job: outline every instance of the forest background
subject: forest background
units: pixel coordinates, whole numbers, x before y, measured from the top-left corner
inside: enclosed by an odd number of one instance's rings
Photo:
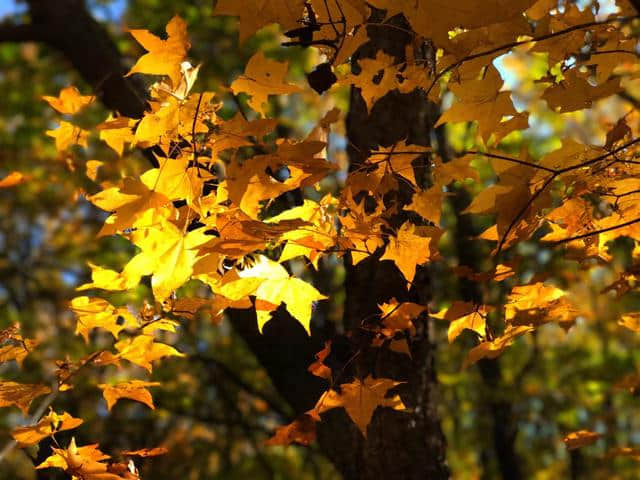
[[[530,277],[544,271],[547,279],[570,283],[570,300],[591,312],[572,319],[571,327],[553,322],[518,340],[498,357],[462,367],[479,338],[472,328],[456,333],[453,343],[446,320],[433,321],[436,372],[439,386],[438,413],[447,442],[446,459],[453,478],[634,478],[640,452],[620,449],[640,444],[640,421],[636,391],[638,383],[638,325],[620,326],[621,303],[626,311],[638,310],[640,298],[627,289],[624,297],[601,294],[619,274],[634,263],[633,240],[621,236],[610,246],[611,260],[605,268],[568,273],[560,255],[540,242],[520,242],[517,253]],[[3,34],[5,26],[23,23],[29,15],[25,2],[0,2],[0,173],[25,172],[29,178],[0,192],[0,331],[19,322],[24,336],[40,343],[19,366],[14,361],[0,364],[1,378],[41,383],[55,375],[51,359],[79,358],[91,351],[81,336],[75,335],[76,319],[68,307],[77,287],[91,280],[88,264],[122,266],[132,256],[132,245],[117,236],[96,237],[107,215],[80,195],[93,189],[88,160],[101,159],[101,179],[117,178],[123,170],[140,173],[150,166],[141,151],[131,151],[126,169],[116,162],[113,149],[103,142],[91,142],[90,150],[71,156],[60,154],[52,138],[44,134],[57,126],[61,115],[42,99],[74,84],[85,96],[93,94],[84,71],[46,42],[24,42]],[[72,411],[86,423],[74,435],[80,445],[98,442],[106,452],[163,445],[166,455],[136,461],[142,478],[281,479],[337,479],[341,476],[315,442],[308,446],[266,446],[278,427],[295,419],[299,409],[282,399],[261,362],[226,319],[213,329],[210,319],[196,317],[167,341],[187,356],[171,358],[153,365],[153,410],[140,403],[122,401],[110,409],[96,385],[114,380],[107,373],[84,372],[76,377],[73,389],[55,399],[56,411]],[[303,87],[297,94],[271,97],[269,106],[279,137],[301,139],[333,108],[349,112],[349,88],[341,86],[321,95],[308,88],[308,75],[322,60],[317,50],[283,45],[282,31],[272,24],[239,44],[237,19],[214,15],[212,1],[88,0],[86,13],[103,25],[129,68],[145,52],[127,29],[146,29],[161,36],[175,14],[186,20],[191,47],[188,55],[194,64],[201,63],[196,88],[229,96],[228,87],[258,50],[270,58],[288,62],[288,81]],[[630,82],[623,90],[590,108],[566,114],[552,110],[536,96],[536,83],[547,74],[548,65],[509,53],[492,61],[519,111],[529,111],[529,127],[504,136],[500,148],[515,153],[526,150],[538,159],[560,148],[567,137],[585,144],[603,144],[620,118],[636,120],[640,85]],[[437,312],[478,287],[453,272],[461,265],[482,269],[491,252],[485,243],[468,240],[492,224],[486,219],[460,214],[483,187],[463,183],[453,187],[444,201],[441,222],[450,235],[441,245],[442,258],[431,267],[430,294]],[[29,418],[13,407],[0,409],[0,479],[36,479],[33,465],[43,460],[38,452],[13,448],[11,430]],[[330,323],[340,333],[345,300],[343,264],[335,259],[321,262],[311,275],[316,288],[331,299],[314,305],[314,329]],[[439,130],[451,151],[472,150],[478,135],[478,124],[458,121]],[[342,169],[330,182],[343,183],[348,162],[346,131],[339,120],[328,138],[328,158]],[[617,10],[614,1],[559,3],[558,9],[596,10],[601,20]],[[112,109],[98,101],[73,119],[88,128],[105,120]],[[250,111],[245,96],[230,95],[219,114],[227,118]],[[141,306],[150,289],[144,285],[119,294],[118,303]],[[591,432],[584,448],[569,449],[564,437],[582,429]],[[491,184],[489,168],[478,166],[486,186]],[[453,104],[453,96],[442,97],[444,111]],[[637,68],[637,47],[630,61]],[[286,327],[303,331],[293,320]]]

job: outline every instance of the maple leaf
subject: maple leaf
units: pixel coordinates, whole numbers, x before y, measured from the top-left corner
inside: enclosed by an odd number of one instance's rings
[[[572,450],[588,445],[595,443],[598,439],[602,437],[602,434],[601,434],[587,430],[581,430],[570,433],[563,438],[563,441],[568,450]]]
[[[428,261],[435,253],[437,243],[441,234],[440,230],[435,227],[417,227],[406,221],[400,228],[395,237],[391,237],[384,254],[379,260],[390,260],[394,262],[405,278],[409,283],[413,281],[415,275],[416,267]]]
[[[147,448],[130,451],[131,450],[126,450],[122,452],[122,455],[129,456],[135,456],[143,458],[153,457],[167,454],[169,450],[164,447],[157,447],[153,448]]]
[[[103,395],[107,403],[108,410],[110,411],[115,403],[122,398],[132,399],[148,406],[152,409],[155,409],[151,395],[147,388],[162,385],[158,382],[149,382],[137,380],[122,382],[113,385],[105,384],[99,384],[98,387],[103,390]]]
[[[219,129],[218,134],[210,139],[209,144],[214,152],[217,153],[227,149],[236,148],[253,145],[249,137],[253,137],[261,139],[275,128],[277,124],[277,120],[273,119],[257,119],[248,121],[241,113],[237,113],[230,119],[225,121],[221,119],[217,119],[216,125]]]
[[[452,306],[430,315],[436,318],[447,320],[451,322],[448,328],[448,339],[451,344],[465,329],[473,330],[483,339],[486,333],[486,315],[494,308],[483,305],[476,305],[467,302],[455,301]]]
[[[13,360],[15,360],[21,368],[24,360],[31,351],[40,344],[40,341],[33,339],[25,339],[18,335],[15,336],[11,337],[14,342],[14,344],[7,345],[0,347],[0,363],[4,363]]]
[[[143,29],[128,30],[131,34],[148,52],[138,59],[136,63],[127,74],[140,73],[169,76],[173,85],[179,86],[181,74],[181,63],[185,60],[187,51],[190,47],[187,32],[186,22],[180,17],[176,15],[169,22],[166,27],[168,38],[164,40]]]
[[[23,384],[10,381],[0,381],[0,407],[5,407],[14,405],[21,409],[25,415],[27,414],[31,403],[37,397],[48,394],[52,391],[50,388],[44,385],[36,384]]]
[[[205,235],[203,229],[193,230],[185,233],[172,223],[167,221],[161,221],[153,227],[138,230],[132,234],[133,242],[141,249],[140,253],[130,261],[123,272],[138,279],[142,276],[152,275],[151,281],[153,293],[157,301],[164,301],[175,290],[185,283],[192,276],[194,264],[198,255],[197,247],[210,240],[209,236]]]
[[[245,68],[245,72],[233,81],[230,87],[234,94],[243,93],[248,93],[251,97],[248,103],[254,110],[266,116],[263,106],[268,100],[269,95],[280,94],[288,94],[303,91],[300,87],[285,82],[284,78],[287,72],[288,62],[279,62],[265,57],[263,53],[259,51],[250,58]]]
[[[586,79],[581,76],[574,70],[570,70],[565,75],[565,79],[559,83],[553,85],[546,89],[542,97],[548,104],[551,109],[561,113],[565,113],[583,109],[590,107],[594,101],[607,97],[621,90],[619,78],[610,80],[600,85],[592,86]]]
[[[385,327],[391,331],[387,332],[387,336],[392,336],[397,330],[408,330],[411,334],[415,333],[415,327],[412,321],[428,309],[425,306],[410,302],[404,302],[400,303],[394,298],[387,303],[382,304],[378,306],[381,311],[381,318]]]
[[[358,63],[360,67],[360,71],[356,74],[350,73],[339,80],[338,85],[352,85],[359,88],[368,110],[370,110],[376,101],[393,89],[397,88],[398,84],[395,76],[396,70],[393,58],[381,51],[377,51],[376,58],[365,58],[359,59]],[[372,81],[375,78],[380,80],[376,82]]]
[[[124,149],[125,143],[134,143],[135,139],[133,132],[133,127],[137,124],[135,120],[124,117],[114,118],[110,118],[95,127],[96,130],[99,131],[99,138],[102,140],[120,156],[122,156]]]
[[[442,207],[441,207],[443,198],[449,194],[442,191],[442,187],[438,186],[435,186],[426,190],[422,190],[415,193],[412,198],[412,202],[404,207],[404,210],[413,211],[417,213],[424,218],[432,222],[436,225],[439,225],[442,211]]]
[[[448,39],[448,32],[457,27],[462,27],[468,29],[501,22],[516,17],[534,4],[537,0],[491,0],[480,3],[474,0],[460,0],[453,3],[446,0],[374,0],[369,3],[377,8],[385,10],[388,18],[401,13],[406,15],[414,31],[427,38],[432,38],[440,45],[446,44]]]
[[[306,140],[300,143],[284,142],[279,144],[277,150],[273,153],[255,156],[241,163],[235,162],[228,166],[227,173],[226,185],[230,199],[252,218],[257,219],[260,208],[260,201],[272,199],[284,193],[300,187],[312,185],[331,172],[335,170],[335,166],[316,156],[326,145],[322,142]],[[275,178],[269,172],[276,172],[283,167],[287,169],[288,177],[282,181]]]
[[[301,445],[307,446],[315,440],[316,436],[316,427],[317,419],[312,415],[305,413],[289,424],[278,428],[273,436],[264,443],[269,446],[280,445],[289,445],[293,443],[297,443]]]
[[[35,425],[17,428],[12,431],[11,434],[21,447],[37,444],[43,439],[57,432],[73,429],[84,423],[82,419],[73,417],[66,412],[59,414],[52,411],[49,414],[41,418]]]
[[[199,168],[191,168],[190,165],[192,158],[184,156],[175,159],[163,158],[157,158],[158,164],[158,168],[147,170],[140,178],[143,183],[151,190],[161,194],[170,200],[184,199],[189,204],[193,204],[196,198],[200,197],[204,183],[210,176],[205,170],[204,174]]]
[[[0,364],[14,360],[15,360],[21,368],[22,364],[27,355],[37,347],[41,342],[35,339],[24,338],[19,332],[21,326],[17,323],[0,332],[0,344],[6,344],[0,348]]]
[[[57,448],[52,448],[53,454],[36,467],[36,469],[51,468],[59,468],[72,475],[73,479],[92,480],[139,480],[138,476],[130,473],[126,468],[122,469],[118,468],[116,464],[109,465],[101,461],[111,458],[99,450],[95,444],[78,447],[73,437],[67,449]],[[125,476],[120,476],[121,472]]]
[[[104,164],[104,162],[96,160],[88,160],[86,163],[86,168],[85,172],[88,178],[89,178],[95,182],[98,176],[98,171]]]
[[[300,256],[304,256],[310,260],[317,270],[321,255],[335,245],[337,233],[329,210],[335,207],[336,200],[331,195],[327,195],[318,203],[305,199],[302,205],[288,210],[265,221],[269,223],[279,223],[285,220],[299,219],[308,223],[299,228],[285,233],[280,237],[280,241],[287,241],[279,258],[279,263]]]
[[[351,419],[358,427],[364,436],[367,437],[367,427],[370,422],[374,412],[379,407],[387,407],[401,411],[407,409],[398,394],[387,399],[387,391],[404,382],[398,382],[385,378],[374,379],[370,374],[364,381],[356,378],[352,383],[340,384],[340,393],[335,390],[330,389],[319,399],[313,411],[319,414],[334,408],[343,407]]]
[[[88,198],[92,203],[103,210],[113,212],[112,216],[107,220],[98,235],[111,235],[135,226],[137,220],[150,210],[157,212],[159,208],[170,203],[169,199],[163,194],[150,189],[139,180],[128,177],[122,180],[122,186],[108,188]]]
[[[320,377],[320,378],[331,379],[332,373],[331,368],[327,367],[323,362],[331,352],[331,341],[325,342],[325,346],[322,350],[315,354],[315,361],[308,367],[308,371],[314,375]]]
[[[0,188],[7,188],[15,186],[23,183],[29,180],[29,176],[17,171],[12,171],[0,180]]]
[[[47,130],[45,134],[55,139],[56,148],[58,152],[63,152],[73,145],[79,145],[87,147],[88,143],[88,131],[65,121],[61,121],[58,128],[53,130]]]
[[[116,340],[121,331],[128,328],[137,327],[139,323],[137,319],[130,313],[126,307],[116,308],[104,299],[92,297],[83,296],[74,298],[71,302],[70,307],[77,317],[76,334],[81,334],[88,344],[90,331],[95,328],[102,328],[110,332]]]
[[[303,16],[305,0],[252,0],[251,5],[233,0],[218,0],[213,15],[227,15],[240,17],[240,43],[244,43],[249,37],[265,26],[274,23],[278,23],[286,30],[292,29],[298,26],[298,20]]]
[[[382,148],[372,152],[377,158],[385,158],[380,154],[389,153],[385,164],[392,172],[402,177],[415,187],[417,186],[414,170],[412,165],[412,161],[418,158],[426,152],[430,152],[431,148],[418,145],[408,145],[404,140],[391,147]]]
[[[513,106],[510,96],[510,92],[500,91],[503,82],[496,68],[490,65],[484,79],[473,79],[464,81],[459,84],[450,81],[449,87],[456,95],[459,101],[455,102],[452,106],[442,114],[435,126],[447,123],[467,121],[478,121],[478,132],[486,142],[497,128],[504,116],[514,115],[518,113]]]
[[[528,326],[520,325],[522,326],[508,326],[502,336],[496,338],[491,341],[484,341],[472,349],[468,354],[463,363],[463,368],[466,368],[481,359],[486,358],[494,359],[503,352],[505,348],[512,344],[516,338],[532,331],[535,328]]]
[[[58,97],[48,96],[42,96],[42,99],[48,102],[51,107],[63,114],[76,114],[94,101],[95,97],[93,96],[82,96],[75,86],[70,86],[62,89],[59,93]]]
[[[256,300],[255,304],[259,331],[262,332],[264,324],[271,319],[271,315],[281,303],[285,303],[287,311],[301,324],[310,335],[310,322],[314,302],[328,298],[319,292],[311,285],[297,278],[290,276],[283,266],[259,255],[254,266],[239,272],[234,272],[223,280],[223,284],[215,292],[232,300],[238,300],[249,295],[255,296]]]
[[[125,359],[144,368],[150,373],[152,370],[152,362],[168,356],[173,356],[184,357],[185,355],[181,353],[171,346],[166,344],[155,342],[154,337],[149,335],[139,335],[131,339],[122,340],[114,345],[118,353],[117,357]]]

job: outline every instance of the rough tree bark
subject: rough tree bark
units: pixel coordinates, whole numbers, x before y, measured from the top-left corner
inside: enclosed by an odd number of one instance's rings
[[[355,266],[347,264],[345,313],[344,324],[355,332],[351,339],[352,350],[361,352],[350,365],[349,374],[360,376],[370,373],[406,382],[397,389],[410,413],[379,408],[373,417],[366,440],[339,409],[328,412],[319,427],[319,443],[347,480],[368,480],[387,478],[411,480],[449,478],[449,473],[445,461],[445,439],[440,426],[437,408],[437,384],[429,319],[425,316],[415,320],[417,335],[410,341],[411,357],[383,350],[366,348],[366,333],[359,334],[362,320],[373,317],[379,311],[378,305],[395,298],[399,301],[410,301],[425,304],[429,301],[429,280],[425,270],[419,270],[408,293],[405,280],[392,262],[380,262],[381,251]],[[408,94],[390,92],[373,105],[369,113],[359,90],[353,88],[347,126],[351,171],[361,168],[370,151],[380,146],[387,147],[405,139],[409,144],[428,145],[439,113],[438,107],[427,100],[423,93],[417,90]],[[400,29],[383,26],[368,26],[369,41],[353,57],[353,68],[358,69],[358,59],[374,58],[380,49],[400,62],[404,60],[406,47],[414,38],[408,33],[410,27],[401,16],[388,20]],[[392,201],[400,205],[391,222],[397,229],[408,217],[400,206],[409,203],[412,191],[400,181],[400,190]],[[384,19],[380,12],[374,12],[371,24],[378,24]]]

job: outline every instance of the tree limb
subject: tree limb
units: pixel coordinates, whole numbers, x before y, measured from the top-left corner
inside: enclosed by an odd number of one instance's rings
[[[0,26],[0,42],[23,42],[42,41],[44,38],[43,34],[36,28],[32,25],[28,24],[16,24],[9,22],[3,22]]]

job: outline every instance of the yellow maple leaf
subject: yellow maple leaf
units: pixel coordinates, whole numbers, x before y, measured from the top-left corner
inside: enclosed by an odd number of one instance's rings
[[[155,409],[151,395],[147,388],[162,385],[158,382],[149,382],[137,380],[122,382],[113,385],[103,384],[99,384],[98,387],[103,390],[103,395],[107,403],[109,412],[115,403],[122,398],[131,399],[142,403],[148,406],[152,409]]]
[[[565,436],[563,440],[568,450],[572,450],[588,445],[595,443],[602,435],[598,433],[587,430],[580,430],[578,431],[572,432]]]
[[[320,204],[305,198],[303,205],[295,207],[265,221],[270,224],[290,220],[299,219],[310,223],[299,228],[285,233],[280,237],[281,241],[287,240],[279,259],[279,263],[300,256],[306,256],[317,270],[319,260],[322,253],[329,250],[335,243],[336,230],[329,211],[331,207],[336,205],[335,199],[329,194],[322,199]]]
[[[59,468],[71,475],[73,479],[92,480],[121,480],[138,479],[139,477],[133,474],[124,476],[114,473],[110,465],[101,461],[111,458],[99,450],[97,444],[89,445],[78,447],[73,437],[67,449],[59,448],[52,448],[53,454],[36,467],[36,469],[51,468]]]
[[[13,339],[15,344],[6,345],[0,348],[0,364],[13,360],[14,360],[21,366],[26,356],[41,342],[34,339],[23,339],[21,336],[17,335],[11,338]]]
[[[28,413],[29,406],[34,399],[40,396],[48,394],[52,391],[50,388],[44,385],[36,384],[23,384],[10,381],[0,381],[0,407],[5,407],[14,405],[21,409],[25,415]]]
[[[442,211],[442,199],[449,194],[442,191],[442,187],[437,185],[426,190],[422,190],[415,193],[412,198],[412,203],[404,207],[404,210],[413,211],[417,213],[424,218],[431,221],[436,225],[439,225]]]
[[[86,147],[88,144],[88,131],[65,121],[61,121],[58,128],[53,130],[47,130],[45,134],[55,139],[56,148],[58,152],[63,152],[73,145],[80,145]]]
[[[520,326],[513,326],[509,325],[503,334],[503,335],[490,341],[486,341],[479,344],[470,351],[463,363],[463,369],[475,363],[482,358],[488,358],[492,359],[497,357],[503,352],[505,348],[512,344],[516,338],[534,330],[534,327],[522,325]]]
[[[156,447],[154,448],[147,448],[135,450],[131,451],[132,450],[126,450],[122,452],[122,455],[129,456],[136,456],[144,458],[157,456],[166,454],[169,450],[165,447]]]
[[[474,331],[483,339],[486,333],[486,315],[494,308],[484,305],[474,305],[474,303],[455,301],[450,308],[446,308],[432,315],[433,317],[450,321],[448,329],[448,341],[451,343],[466,329]]]
[[[123,179],[122,186],[108,188],[88,198],[93,204],[105,211],[113,212],[112,216],[107,220],[99,233],[100,236],[114,234],[134,226],[137,220],[143,216],[149,210],[157,210],[171,201],[161,193],[153,191],[138,179],[128,177]]]
[[[88,344],[90,330],[97,328],[102,328],[110,332],[116,340],[122,330],[129,328],[137,327],[139,323],[137,319],[130,313],[126,307],[116,308],[104,299],[93,297],[82,296],[74,298],[71,302],[70,307],[76,316],[77,322],[75,333],[81,335]]]
[[[151,373],[152,369],[152,362],[159,359],[169,356],[174,356],[183,357],[184,355],[171,346],[166,344],[155,342],[154,337],[149,335],[140,335],[130,339],[123,340],[115,344],[115,348],[119,353],[117,357],[125,359],[144,368]]]
[[[0,188],[7,188],[15,186],[25,182],[30,178],[29,176],[17,171],[12,171],[0,180]]]
[[[591,107],[592,103],[598,100],[609,96],[621,90],[620,82],[620,78],[615,78],[596,86],[591,85],[586,78],[578,74],[574,68],[564,74],[565,78],[560,83],[550,86],[544,93],[542,97],[546,101],[552,110],[562,113],[566,113]]]
[[[73,114],[77,113],[93,102],[95,98],[94,96],[82,96],[75,86],[70,86],[60,90],[58,97],[48,96],[42,96],[42,99],[48,102],[52,108],[63,114]]]
[[[17,428],[12,431],[11,434],[21,447],[37,444],[43,439],[57,432],[73,429],[82,424],[83,420],[79,418],[75,418],[65,412],[58,414],[52,411],[49,414],[41,418],[35,425]]]
[[[193,266],[198,256],[198,246],[210,240],[212,238],[204,234],[204,229],[198,229],[185,233],[171,222],[162,221],[152,227],[136,231],[132,236],[133,242],[141,249],[140,253],[133,258],[125,268],[126,273],[137,278],[146,275],[152,275],[152,290],[157,301],[163,301],[175,290],[185,283],[191,276],[193,272]]]
[[[98,137],[102,140],[120,156],[123,154],[125,143],[133,143],[135,139],[133,132],[133,127],[137,124],[135,120],[124,117],[116,118],[110,118],[95,127],[95,129],[100,132]]]
[[[303,91],[300,87],[285,82],[284,78],[287,72],[288,62],[280,62],[266,58],[260,50],[250,58],[245,68],[245,72],[233,81],[230,87],[234,94],[243,93],[247,93],[252,98],[247,102],[254,110],[266,116],[263,106],[268,99],[269,95],[280,94],[288,94]]]
[[[377,306],[381,311],[381,319],[385,327],[391,331],[383,332],[389,336],[393,336],[397,330],[408,330],[412,335],[415,331],[415,327],[412,321],[428,309],[425,306],[410,302],[404,302],[400,303],[393,297],[389,302]]]
[[[388,18],[398,14],[405,14],[414,31],[426,38],[431,38],[440,46],[448,41],[448,32],[458,27],[463,27],[467,29],[479,27],[505,21],[514,18],[529,8],[537,0],[489,0],[481,3],[475,0],[459,0],[453,4],[447,0],[374,0],[370,3],[377,8],[385,10]]]
[[[149,189],[164,195],[168,199],[173,200],[182,199],[186,200],[188,204],[192,204],[196,198],[200,197],[202,193],[202,188],[205,180],[211,176],[208,172],[195,168],[190,168],[191,157],[183,156],[175,159],[167,158],[157,158],[159,167],[147,171],[141,176],[141,180]]]
[[[486,142],[505,116],[514,116],[518,113],[514,107],[508,91],[500,91],[503,82],[496,68],[491,65],[483,79],[469,79],[460,83],[450,83],[449,86],[456,95],[458,99],[438,120],[435,126],[453,122],[478,121],[478,132]]]
[[[318,401],[314,410],[319,414],[334,408],[343,407],[351,419],[358,427],[366,438],[367,432],[367,427],[370,422],[374,412],[379,407],[387,407],[401,411],[407,409],[398,394],[387,399],[388,390],[402,383],[386,378],[375,379],[370,375],[363,381],[356,379],[350,383],[340,385],[341,394],[330,388]]]
[[[256,300],[255,305],[259,329],[262,333],[263,325],[271,319],[271,314],[281,303],[285,303],[287,311],[301,324],[310,335],[310,322],[314,302],[328,298],[319,292],[311,285],[297,278],[290,276],[283,266],[263,256],[259,256],[254,267],[238,272],[232,272],[229,278],[216,292],[232,300],[238,300],[249,295],[255,296]]]
[[[412,282],[415,275],[416,267],[424,263],[434,255],[438,240],[441,234],[440,230],[435,227],[417,227],[409,222],[405,222],[398,231],[396,236],[390,238],[384,254],[379,260],[390,260],[394,262],[408,282]]]
[[[134,29],[129,31],[132,35],[148,52],[138,59],[136,63],[127,74],[140,73],[169,76],[173,86],[179,86],[181,75],[181,63],[185,60],[190,44],[188,38],[186,22],[180,16],[176,15],[169,22],[166,27],[168,38],[164,40],[144,29]]]
[[[240,43],[244,43],[249,37],[265,26],[274,23],[278,23],[286,30],[292,29],[298,27],[298,20],[303,17],[305,0],[254,0],[250,6],[236,0],[218,0],[214,11],[214,15],[227,15],[240,17],[239,28]]]

